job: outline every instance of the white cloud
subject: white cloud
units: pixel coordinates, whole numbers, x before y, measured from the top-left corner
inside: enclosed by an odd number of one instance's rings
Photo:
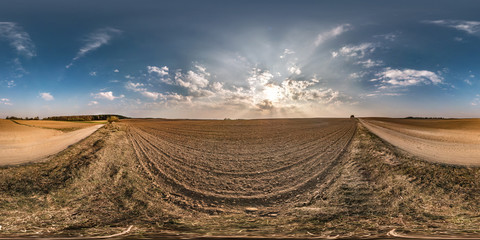
[[[117,73],[120,71],[117,69],[115,69],[114,72]]]
[[[339,49],[338,52],[332,52],[332,57],[336,57],[340,55],[345,57],[354,58],[363,58],[365,55],[374,51],[376,47],[373,43],[361,43],[363,44],[355,45],[351,45],[345,46]]]
[[[383,84],[380,88],[384,89],[390,87],[405,87],[418,85],[437,84],[442,83],[443,79],[442,77],[433,72],[425,70],[421,70],[405,69],[403,70],[386,68],[383,72],[378,73],[375,75],[379,78],[371,81],[379,81]]]
[[[237,99],[241,98],[245,104],[249,104],[255,108],[265,111],[270,111],[274,109],[284,109],[293,106],[299,106],[306,102],[315,103],[328,104],[339,103],[349,99],[339,92],[329,88],[322,88],[314,86],[319,82],[316,75],[311,80],[296,80],[288,78],[279,83],[274,82],[274,76],[267,70],[257,68],[253,68],[250,77],[246,79],[250,87],[249,91],[245,91],[237,88],[237,92],[226,92],[229,94],[235,95]]]
[[[99,103],[96,101],[91,101],[88,103],[88,107],[89,106],[97,105]]]
[[[197,64],[192,70],[183,72],[180,68],[174,71],[175,76],[172,85],[180,86],[187,90],[180,93],[174,92],[154,92],[155,83],[146,78],[147,82],[130,81],[124,84],[126,89],[140,94],[145,97],[156,101],[142,102],[142,106],[154,106],[156,110],[160,105],[164,109],[175,109],[182,112],[188,109],[195,111],[202,109],[206,111],[229,111],[233,109],[250,114],[261,114],[262,116],[284,114],[288,112],[300,112],[304,111],[307,116],[311,109],[318,105],[331,109],[333,105],[344,103],[351,103],[351,98],[338,91],[325,87],[319,87],[320,78],[316,74],[310,77],[306,76],[310,80],[300,80],[285,78],[279,82],[281,76],[272,73],[267,69],[255,67],[251,68],[250,75],[243,78],[245,85],[238,86],[232,83],[215,81],[210,80],[211,75],[206,68]]]
[[[286,79],[281,84],[284,94],[285,100],[292,101],[311,101],[323,103],[332,103],[340,100],[342,97],[339,91],[335,91],[330,88],[310,88],[317,83],[310,81],[300,81],[296,80]]]
[[[327,40],[335,37],[343,33],[352,29],[351,25],[349,24],[342,24],[326,32],[321,33],[317,35],[315,42],[314,41],[315,46],[318,46]]]
[[[95,76],[98,74],[94,71],[93,71],[88,74],[91,76]]]
[[[142,83],[135,83],[128,81],[130,82],[127,82],[125,86],[126,88],[126,89],[130,90],[137,91],[141,88],[139,87],[143,87],[145,85]]]
[[[17,52],[19,54],[28,57],[28,58],[36,56],[35,47],[28,33],[23,30],[17,23],[11,22],[0,22],[0,38],[5,38],[10,44]]]
[[[260,89],[265,85],[271,80],[273,79],[274,75],[269,72],[268,70],[264,70],[257,68],[253,68],[251,72],[251,76],[247,78],[247,81],[249,85],[251,90],[254,91],[258,88],[260,88]]]
[[[213,89],[215,94],[221,94],[224,100],[229,104],[233,102],[237,104],[243,104],[250,107],[264,111],[271,111],[275,109],[285,109],[294,106],[300,106],[305,103],[312,103],[331,104],[344,102],[350,99],[339,92],[329,88],[322,88],[315,85],[320,82],[315,74],[311,80],[296,80],[287,78],[279,83],[274,81],[274,77],[267,69],[253,68],[250,76],[246,79],[250,89],[245,89],[236,87],[234,91],[226,90],[222,83],[213,83]]]
[[[153,66],[147,66],[147,69],[149,74],[153,74],[161,78],[157,79],[164,83],[172,85],[175,83],[168,77],[169,73],[169,68],[166,66],[161,67]]]
[[[40,93],[40,97],[46,101],[50,101],[54,100],[54,98],[51,94],[47,92],[42,92],[44,93]]]
[[[0,101],[0,105],[12,105],[12,102],[11,104],[10,99],[6,98],[1,98]]]
[[[88,35],[86,39],[85,40],[85,45],[81,48],[80,49],[74,58],[73,58],[71,63],[66,66],[66,68],[70,68],[73,64],[75,61],[84,56],[89,52],[93,51],[99,48],[104,45],[108,44],[113,38],[114,37],[122,32],[123,31],[113,28],[108,27],[106,28],[99,29],[92,33]]]
[[[362,78],[368,73],[366,72],[353,72],[355,73],[351,73],[349,76],[350,79],[355,79]]]
[[[143,87],[146,86],[142,83],[138,83],[128,82],[125,84],[125,88],[129,90],[131,90],[135,92],[138,92],[142,95],[148,98],[150,98],[154,100],[156,100],[159,98],[163,97],[163,95],[161,93],[149,91],[145,88]]]
[[[452,28],[469,33],[470,34],[476,34],[480,32],[480,21],[474,21],[454,20],[435,20],[433,21],[423,21],[426,23],[434,24],[438,25]]]
[[[112,101],[115,99],[119,98],[123,98],[124,96],[125,95],[115,96],[114,96],[112,91],[107,91],[109,92],[101,92],[94,94],[93,93],[91,94],[94,98],[99,99],[106,99]]]
[[[290,49],[284,49],[284,50],[283,54],[279,57],[282,59],[288,56],[289,55],[296,53],[292,50]]]
[[[164,96],[160,93],[156,92],[145,91],[140,92],[142,95],[148,98],[150,98],[154,100],[159,99],[157,98]]]
[[[366,68],[370,68],[380,66],[384,65],[383,64],[383,62],[379,60],[376,60],[368,59],[364,61],[358,61],[357,64],[364,66]]]
[[[297,75],[301,74],[301,70],[298,66],[294,65],[290,67],[289,66],[288,70],[291,74],[295,74]]]
[[[152,66],[147,66],[148,72],[149,73],[155,73],[159,75],[161,77],[168,75],[168,72],[169,70],[167,66],[160,67]]]
[[[207,72],[205,67],[199,65],[195,65],[196,71],[189,70],[186,74],[183,74],[179,71],[176,72],[175,76],[175,80],[178,85],[186,88],[190,90],[191,91],[197,91],[202,88],[204,88],[209,84],[209,80],[206,78],[210,76],[210,73]]]

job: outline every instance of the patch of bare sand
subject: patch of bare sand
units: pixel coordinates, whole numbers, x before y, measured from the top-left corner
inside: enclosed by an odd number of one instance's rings
[[[361,123],[373,133],[379,137],[389,142],[393,145],[429,161],[450,164],[472,166],[480,166],[480,131],[478,127],[467,128],[466,125],[471,125],[480,124],[480,120],[465,119],[450,123],[446,120],[420,120],[423,124],[401,119],[361,119]],[[459,128],[454,128],[456,123]]]
[[[78,130],[66,133],[57,130],[32,127],[17,124],[8,120],[0,120],[0,166],[20,164],[39,160],[48,156],[59,152],[65,149],[69,146],[85,138],[94,132],[103,125],[95,125]]]

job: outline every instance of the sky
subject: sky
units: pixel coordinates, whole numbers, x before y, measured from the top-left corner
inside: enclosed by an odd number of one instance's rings
[[[132,117],[188,118],[274,118],[370,116],[480,117],[480,1],[384,1],[343,1],[270,1],[178,0],[174,1],[70,0],[1,0],[0,5],[0,118],[11,116],[23,117],[114,113]]]

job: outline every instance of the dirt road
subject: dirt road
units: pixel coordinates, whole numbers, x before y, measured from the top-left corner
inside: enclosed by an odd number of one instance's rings
[[[57,130],[40,128],[25,126],[13,123],[12,121],[2,120],[0,123],[0,166],[21,164],[42,159],[48,156],[59,152],[65,149],[69,146],[83,139],[104,125],[97,125],[70,132],[65,133]]]
[[[458,129],[446,128],[449,125],[437,120],[422,120],[425,126],[422,126],[416,122],[385,119],[360,119],[361,123],[377,136],[385,140],[393,145],[422,158],[429,161],[449,164],[471,166],[480,166],[480,130],[473,128],[468,128],[464,129],[459,127]],[[465,122],[474,120],[463,120]],[[427,121],[431,121],[429,125]]]

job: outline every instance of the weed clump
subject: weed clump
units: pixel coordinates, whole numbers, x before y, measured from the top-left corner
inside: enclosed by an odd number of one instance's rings
[[[120,119],[116,116],[109,116],[107,119],[108,123],[118,122],[119,120]]]

